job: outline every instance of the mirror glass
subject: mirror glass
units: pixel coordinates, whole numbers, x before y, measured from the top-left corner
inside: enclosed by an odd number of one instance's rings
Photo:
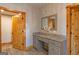
[[[50,15],[52,16],[47,16],[42,18],[41,21],[41,29],[47,31],[56,31],[57,29],[57,16],[55,15]]]

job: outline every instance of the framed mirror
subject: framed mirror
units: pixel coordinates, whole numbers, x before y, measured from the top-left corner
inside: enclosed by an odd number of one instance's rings
[[[56,31],[57,29],[57,15],[56,14],[54,15],[43,17],[41,19],[41,29],[47,31]]]

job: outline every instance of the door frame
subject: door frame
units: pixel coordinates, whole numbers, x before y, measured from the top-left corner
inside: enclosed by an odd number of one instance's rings
[[[68,5],[66,8],[66,12],[67,16],[66,14],[67,17],[66,24],[67,22],[66,27],[67,39],[67,54],[69,54],[70,56],[71,52],[70,54],[71,48],[71,34],[70,36],[71,29],[70,22],[71,18],[70,13],[71,15],[71,5]]]
[[[0,10],[8,11],[8,12],[15,13],[19,13],[23,14],[25,23],[26,23],[26,13],[22,11],[14,10],[1,6],[0,5]],[[0,53],[1,51],[1,45],[2,47],[1,42],[1,13],[0,16]],[[25,34],[25,39],[24,39],[26,42],[26,36]],[[25,26],[25,31],[26,29],[26,24]],[[25,42],[24,42],[25,44],[27,43]],[[23,49],[26,50],[26,49],[27,48]],[[1,12],[2,11],[0,11],[0,12]],[[26,31],[25,32],[26,34]],[[11,38],[12,38],[12,37],[11,36]]]

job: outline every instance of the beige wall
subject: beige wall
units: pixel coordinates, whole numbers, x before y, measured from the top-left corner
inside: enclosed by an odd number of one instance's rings
[[[7,43],[11,42],[11,38],[12,30],[12,21],[11,16],[3,15],[1,15],[1,37],[2,43]]]
[[[56,34],[66,35],[66,4],[61,3],[61,4],[56,3],[58,4],[55,3],[53,4],[49,4],[46,6],[42,8],[41,9],[41,13],[42,11],[41,17],[47,16],[55,14],[57,14],[57,30]]]

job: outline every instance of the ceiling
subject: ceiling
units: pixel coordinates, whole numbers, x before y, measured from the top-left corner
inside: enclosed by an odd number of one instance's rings
[[[27,4],[33,7],[40,8],[47,6],[49,3],[27,3]],[[5,11],[3,12],[0,13],[2,14],[12,15],[10,16],[15,15],[17,14],[15,13],[13,13]],[[25,3],[25,4],[26,4],[26,3]]]
[[[48,5],[50,3],[30,3],[28,4],[34,7],[40,8]]]

